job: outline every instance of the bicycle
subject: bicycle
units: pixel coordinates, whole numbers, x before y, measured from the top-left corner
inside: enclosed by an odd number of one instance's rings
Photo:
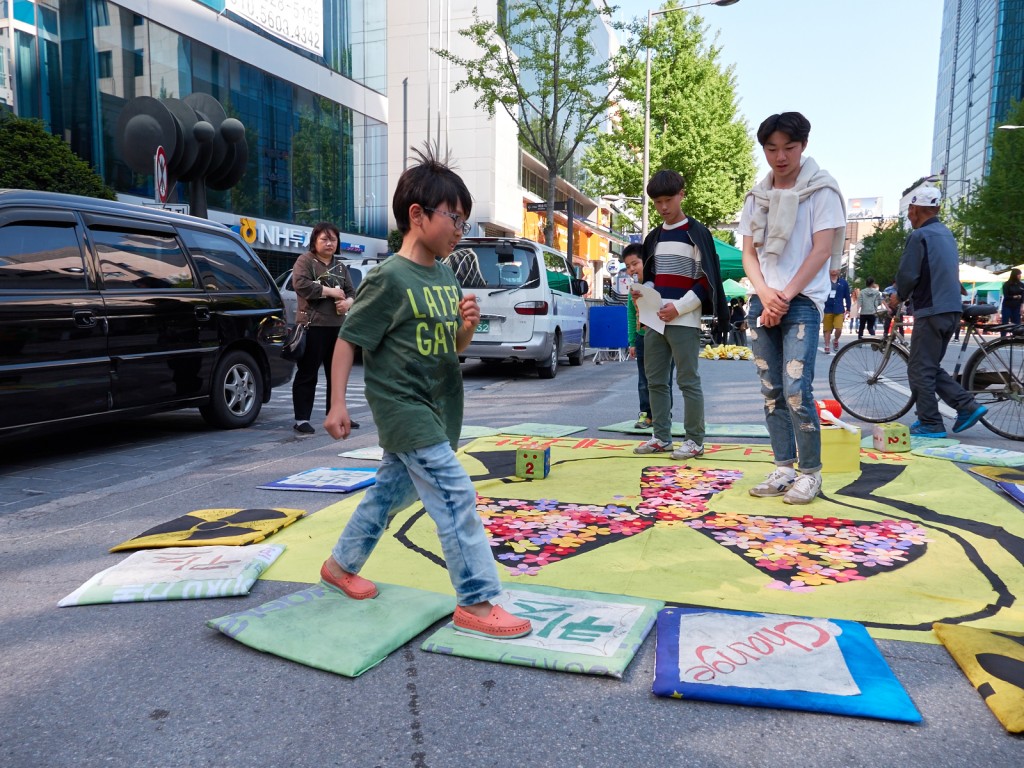
[[[963,340],[952,375],[979,403],[989,409],[980,421],[995,434],[1014,440],[1024,440],[1024,324],[985,325],[980,321],[998,311],[993,305],[976,305],[965,308]],[[833,394],[845,412],[862,421],[875,423],[895,421],[908,412],[916,399],[908,384],[909,345],[901,335],[902,306],[896,311],[888,332],[879,339],[859,339],[848,344],[835,355],[829,370],[829,384]],[[982,337],[981,326],[989,331],[1008,332],[1012,335],[987,341]],[[977,347],[964,362],[968,347],[973,339]]]

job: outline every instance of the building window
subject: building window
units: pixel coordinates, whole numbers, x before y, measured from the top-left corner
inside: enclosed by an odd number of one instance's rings
[[[113,76],[112,51],[102,51],[97,53],[97,70],[99,78],[110,78]]]
[[[133,73],[135,77],[140,77],[145,74],[144,67],[144,49],[136,49],[133,53]]]

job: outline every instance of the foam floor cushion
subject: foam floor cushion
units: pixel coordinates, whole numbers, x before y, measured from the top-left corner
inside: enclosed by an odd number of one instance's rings
[[[282,479],[257,486],[261,489],[339,493],[346,493],[372,485],[375,481],[376,469],[366,468],[339,468],[319,467],[299,472]]]
[[[252,648],[315,668],[349,677],[356,677],[380,663],[390,654],[444,616],[453,612],[456,604],[453,597],[417,589],[389,584],[377,583],[379,594],[375,599],[353,600],[321,584],[290,594],[257,607],[210,620],[206,625]]]
[[[901,684],[897,680],[864,627],[855,622],[774,614],[716,611],[697,608],[667,608],[658,613],[655,680],[652,689],[656,696],[828,713],[916,723],[922,718]]]
[[[365,460],[378,461],[382,461],[384,450],[379,446],[369,446],[363,448],[355,449],[342,452],[337,455],[340,457]]]
[[[719,424],[707,423],[705,427],[705,436],[710,437],[768,437],[769,433],[764,425],[754,424]],[[598,428],[602,431],[618,432],[629,434],[651,434],[651,428],[638,428],[634,426],[636,420],[630,420]],[[685,436],[685,426],[681,423],[673,422],[671,434],[675,436]]]
[[[498,434],[501,430],[492,427],[473,425],[463,425],[460,434],[460,440],[465,439],[473,439],[473,438],[490,436]]]
[[[958,445],[960,440],[952,438],[933,438],[918,436],[910,436],[910,441],[911,449],[919,448]],[[874,451],[873,435],[869,433],[862,439],[861,444],[862,448],[870,451]]]
[[[119,563],[97,574],[57,604],[62,607],[95,604],[225,597],[247,595],[258,577],[273,564],[285,549],[284,545],[264,545],[246,547],[232,546],[180,547],[134,552]]]
[[[545,669],[620,678],[652,627],[656,612],[665,605],[661,601],[524,584],[509,589],[494,601],[513,614],[531,621],[534,629],[526,637],[497,640],[460,632],[450,623],[430,636],[421,647],[425,651]]]
[[[917,455],[948,460],[963,463],[1009,467],[1024,466],[1024,452],[980,446],[960,444],[955,446],[944,446],[913,448],[911,452]]]
[[[1024,733],[1024,634],[1015,632],[994,632],[955,625],[936,623],[933,628],[939,639],[1003,726],[1011,733]]]
[[[149,529],[136,537],[111,548],[111,552],[135,549],[166,547],[223,545],[243,545],[261,541],[269,535],[294,522],[305,514],[305,510],[282,508],[253,508],[249,509],[208,509],[195,511]]]
[[[500,428],[500,434],[546,437],[563,437],[587,430],[585,426],[575,426],[554,424],[532,423],[527,422]]]

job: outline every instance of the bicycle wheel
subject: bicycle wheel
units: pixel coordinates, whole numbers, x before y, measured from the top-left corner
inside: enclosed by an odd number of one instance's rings
[[[971,392],[979,404],[986,406],[989,411],[980,419],[986,427],[997,434],[1010,439],[1024,440],[1024,339],[1006,338],[991,342],[974,353],[968,362],[963,375],[964,387]]]
[[[900,347],[889,345],[887,353],[885,340],[861,339],[844,346],[833,360],[829,372],[829,382],[833,395],[847,413],[858,419],[869,422],[884,422],[896,420],[911,408],[915,398],[909,387],[908,372],[908,354]]]

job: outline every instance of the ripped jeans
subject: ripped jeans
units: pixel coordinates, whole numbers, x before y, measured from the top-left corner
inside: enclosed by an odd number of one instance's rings
[[[749,313],[749,337],[765,401],[765,415],[775,462],[778,466],[793,465],[799,455],[799,469],[803,473],[821,470],[821,441],[820,424],[813,396],[813,384],[818,332],[823,317],[813,301],[802,295],[795,297],[779,325],[771,328],[757,327],[757,321],[764,309],[760,301],[756,295],[751,297]]]

